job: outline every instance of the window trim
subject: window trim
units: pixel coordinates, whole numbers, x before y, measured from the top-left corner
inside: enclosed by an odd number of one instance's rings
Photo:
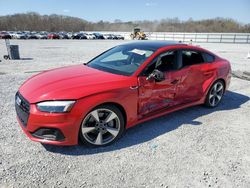
[[[150,66],[155,62],[153,61],[157,61],[157,60],[161,55],[170,51],[177,51],[177,59],[178,69],[174,70],[165,71],[168,72],[177,71],[182,69],[185,68],[196,65],[201,65],[207,63],[212,63],[216,61],[216,55],[213,54],[204,50],[195,49],[191,48],[177,48],[173,49],[169,49],[161,53],[155,57],[152,61],[148,63],[144,69],[138,74],[138,78],[140,76],[149,76],[145,74],[145,71],[149,65]],[[184,67],[183,68],[182,55],[182,51],[192,51],[197,52],[201,54],[203,59],[205,61],[199,64],[188,65]],[[206,58],[204,58],[203,54],[207,54],[212,56],[214,57],[214,61],[212,62],[208,62]]]

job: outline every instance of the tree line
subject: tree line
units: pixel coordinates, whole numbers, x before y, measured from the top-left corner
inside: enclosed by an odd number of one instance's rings
[[[0,16],[0,31],[47,31],[51,32],[66,31],[72,32],[83,31],[131,31],[136,27],[139,27],[143,30],[149,32],[235,32],[250,33],[250,24],[243,24],[236,21],[232,19],[226,18],[221,18],[207,19],[198,21],[190,19],[186,21],[182,21],[177,18],[171,18],[159,20],[150,21],[146,20],[142,21],[137,21],[123,22],[120,20],[116,20],[113,22],[104,21],[94,22],[90,22],[86,20],[79,18],[61,15],[51,14],[53,15],[41,15],[37,13],[33,12],[18,14]]]

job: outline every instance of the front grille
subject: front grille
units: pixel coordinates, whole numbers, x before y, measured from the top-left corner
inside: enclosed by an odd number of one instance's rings
[[[29,102],[18,92],[17,91],[15,98],[15,107],[17,115],[19,119],[25,128],[27,126],[28,118],[29,118],[30,106]]]

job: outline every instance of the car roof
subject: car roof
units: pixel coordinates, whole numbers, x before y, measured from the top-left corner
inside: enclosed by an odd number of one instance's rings
[[[141,47],[157,50],[163,47],[169,46],[184,45],[188,45],[180,42],[172,41],[138,41],[136,42],[131,42],[124,44],[120,45],[122,46],[126,46],[138,48]]]

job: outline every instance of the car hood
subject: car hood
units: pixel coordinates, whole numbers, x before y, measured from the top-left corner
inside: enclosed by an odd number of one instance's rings
[[[116,89],[124,87],[129,87],[131,81],[131,77],[124,76],[113,74],[95,69],[82,65],[76,65],[74,66],[65,67],[43,72],[34,76],[30,78],[20,87],[19,91],[23,97],[27,99],[31,103],[36,103],[41,101],[52,100],[64,100],[77,99],[91,95],[97,93],[109,90]]]

